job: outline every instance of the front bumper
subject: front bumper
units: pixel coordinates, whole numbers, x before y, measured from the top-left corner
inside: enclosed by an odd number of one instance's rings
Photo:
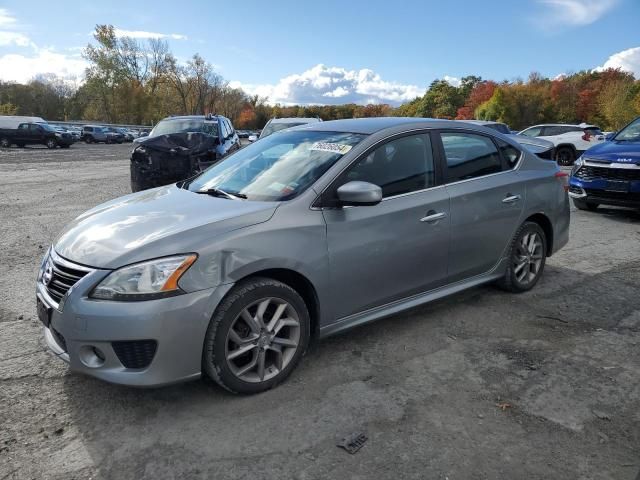
[[[203,342],[210,319],[218,304],[232,286],[226,285],[163,299],[134,302],[101,301],[88,298],[88,292],[110,272],[103,270],[95,270],[84,277],[70,290],[58,307],[47,294],[44,284],[38,280],[36,292],[38,297],[47,307],[51,307],[50,324],[44,327],[45,340],[49,348],[56,356],[69,363],[71,370],[93,376],[112,383],[144,387],[164,385],[200,377]],[[117,346],[151,341],[156,345],[150,363],[140,368],[126,368],[122,351]]]
[[[596,204],[638,208],[640,208],[640,182],[631,182],[631,189],[627,192],[620,192],[607,190],[606,180],[581,181],[572,176],[569,183],[569,196],[574,199]]]

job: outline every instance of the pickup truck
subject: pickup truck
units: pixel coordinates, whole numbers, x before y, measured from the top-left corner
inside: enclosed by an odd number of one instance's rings
[[[7,148],[14,144],[21,148],[27,145],[40,144],[45,145],[47,148],[52,149],[59,145],[62,148],[67,148],[75,142],[71,134],[57,131],[52,127],[46,123],[20,123],[17,129],[0,129],[0,147]]]

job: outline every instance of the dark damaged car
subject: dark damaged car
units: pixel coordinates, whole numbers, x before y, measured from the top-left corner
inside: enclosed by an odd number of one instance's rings
[[[133,192],[174,183],[188,178],[206,169],[240,148],[240,140],[229,119],[220,115],[196,115],[192,116],[177,116],[165,118],[156,125],[148,136],[138,141],[131,155],[131,187]]]

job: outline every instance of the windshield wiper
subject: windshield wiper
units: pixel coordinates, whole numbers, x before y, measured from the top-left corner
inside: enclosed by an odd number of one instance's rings
[[[222,197],[232,199],[234,200],[239,199],[247,199],[247,195],[237,192],[227,192],[221,189],[217,188],[208,188],[210,189],[194,191],[195,193],[202,194],[206,194],[218,197]]]

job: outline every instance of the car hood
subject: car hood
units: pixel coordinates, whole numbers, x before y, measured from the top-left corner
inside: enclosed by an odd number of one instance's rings
[[[617,141],[613,140],[604,142],[596,145],[587,150],[583,155],[583,158],[610,163],[631,163],[640,165],[640,142],[635,142]]]
[[[213,236],[269,220],[279,204],[275,202],[259,202],[219,198],[204,194],[199,194],[170,185],[128,195],[100,205],[82,214],[69,224],[54,243],[54,248],[59,255],[74,262],[98,268],[113,269],[128,264],[163,256],[196,251],[201,242],[209,242]]]

